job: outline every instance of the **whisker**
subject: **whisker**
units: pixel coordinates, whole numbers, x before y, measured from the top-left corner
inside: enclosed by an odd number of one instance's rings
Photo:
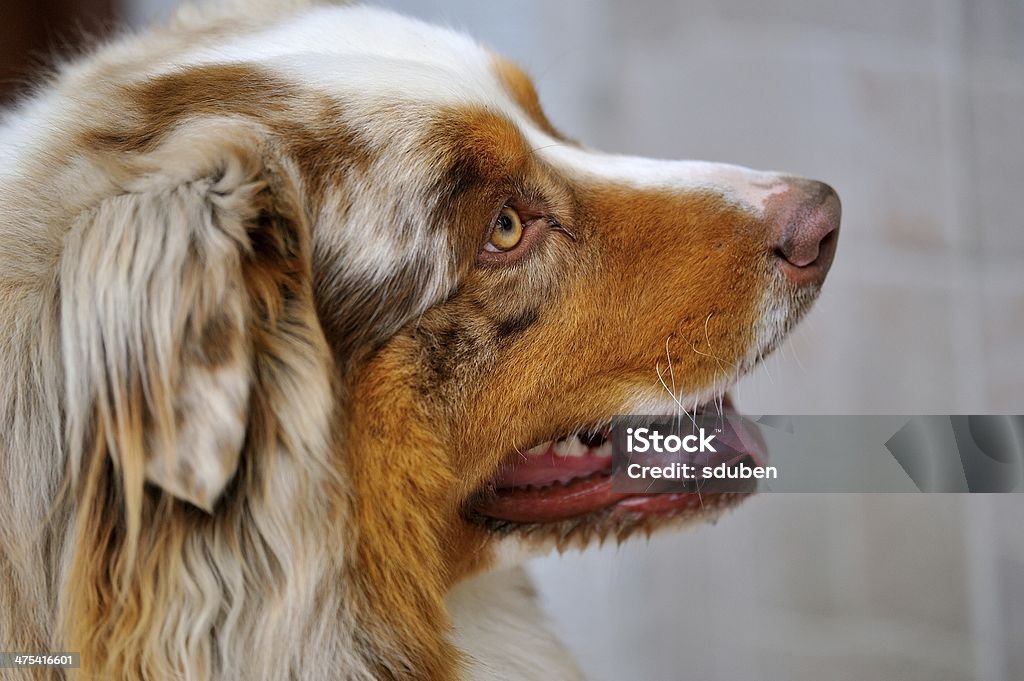
[[[807,370],[800,359],[794,342],[792,336],[789,336],[786,343],[789,348],[795,362],[801,371],[806,374]]]
[[[699,481],[696,487],[696,491],[698,498],[699,503],[702,510],[704,509],[704,505],[700,487]],[[694,410],[695,414],[699,405],[698,402],[698,398],[695,397],[695,403]],[[694,425],[696,426],[696,422]]]
[[[676,397],[677,393],[677,389],[669,344],[672,337],[670,334],[666,339],[665,344],[665,351],[672,383],[672,387],[671,392],[676,402],[679,403],[681,399],[682,391],[678,390],[678,397]],[[677,410],[674,416],[674,424],[677,429],[682,422],[682,414]]]
[[[690,415],[683,404],[680,397],[677,397],[675,393],[670,390],[664,379],[660,369],[660,364],[656,364],[656,371],[659,380],[662,386],[665,390],[672,397],[673,401],[678,407],[681,412],[690,418],[694,426],[697,427],[695,418],[696,408],[694,411],[694,415]]]
[[[757,363],[764,371],[773,386],[775,385],[774,379],[767,365],[768,363],[763,355],[759,353]]]
[[[691,350],[696,353],[696,354],[714,359],[718,362],[721,367],[726,367],[730,364],[716,355],[700,351],[693,345],[691,345]],[[739,362],[735,363],[731,363],[733,369],[739,370]]]
[[[666,337],[665,346],[666,357],[668,362],[668,366],[672,383],[672,392],[675,393],[676,389],[676,384],[674,374],[673,366],[671,358],[671,354],[669,348],[669,344],[672,336]]]
[[[532,148],[525,154],[522,156],[530,155],[534,155],[538,152],[551,148],[568,146],[565,143],[558,142],[533,148]]]

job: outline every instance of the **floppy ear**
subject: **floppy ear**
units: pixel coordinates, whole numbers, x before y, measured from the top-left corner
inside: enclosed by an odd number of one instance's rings
[[[129,172],[115,195],[109,195],[79,217],[66,237],[60,272],[62,341],[65,368],[69,446],[93,453],[105,449],[128,490],[142,489],[144,480],[209,513],[237,471],[257,400],[264,415],[301,406],[274,404],[283,400],[294,402],[306,379],[308,389],[324,391],[327,352],[312,301],[309,231],[286,179],[265,169],[260,151],[246,146],[235,133],[233,146],[205,138],[191,146],[179,140],[177,156],[167,154]],[[258,437],[280,440],[283,434],[263,432]],[[133,503],[130,491],[125,498],[131,512]],[[288,368],[285,378],[273,374]],[[292,385],[274,386],[281,379]]]

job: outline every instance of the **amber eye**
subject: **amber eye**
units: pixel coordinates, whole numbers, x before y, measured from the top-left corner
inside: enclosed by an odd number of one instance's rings
[[[495,221],[488,242],[485,246],[485,250],[492,252],[505,252],[513,249],[521,242],[524,230],[520,216],[514,209],[505,206]]]

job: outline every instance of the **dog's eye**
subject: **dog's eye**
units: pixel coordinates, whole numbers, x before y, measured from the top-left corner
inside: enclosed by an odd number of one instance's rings
[[[521,218],[515,210],[507,206],[502,209],[493,226],[489,239],[484,248],[488,251],[498,253],[509,251],[519,245],[523,238],[524,230]]]

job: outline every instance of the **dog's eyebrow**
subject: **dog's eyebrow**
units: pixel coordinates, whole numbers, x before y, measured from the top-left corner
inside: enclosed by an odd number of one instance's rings
[[[529,144],[520,126],[505,114],[480,106],[444,107],[436,112],[422,139],[422,152],[434,160],[438,171],[434,193],[440,200],[439,205],[454,205],[467,195],[482,191],[488,195],[485,202],[490,211],[490,202],[502,193],[519,195],[537,199],[538,203],[549,204],[567,214],[572,204],[571,187],[559,173],[552,171],[536,153],[537,148]]]
[[[476,180],[484,182],[498,182],[515,175],[531,160],[531,150],[518,126],[504,114],[482,107],[472,106],[442,108],[435,114],[433,122],[423,139],[429,155],[437,155],[448,162],[448,174],[460,173],[463,181]]]

